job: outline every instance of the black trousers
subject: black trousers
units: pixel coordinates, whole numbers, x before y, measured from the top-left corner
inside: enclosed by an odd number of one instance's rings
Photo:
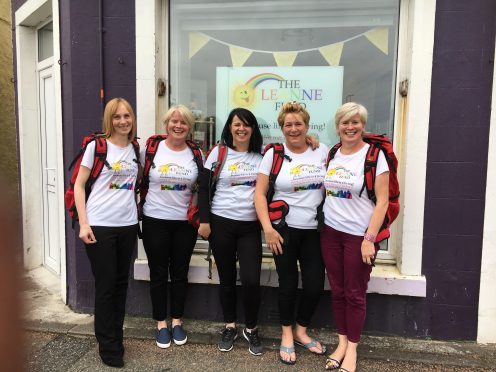
[[[147,255],[150,272],[150,290],[153,312],[153,320],[162,321],[167,318],[167,282],[170,274],[170,314],[172,318],[182,318],[184,310],[188,280],[189,265],[197,237],[197,230],[186,221],[165,220],[144,216],[142,222],[142,230],[143,244]]]
[[[237,318],[236,309],[237,298],[236,293],[236,283],[237,277],[236,258],[239,258],[240,274],[242,286],[243,302],[245,314],[245,323],[247,328],[251,329],[256,327],[258,320],[258,315],[260,303],[260,278],[262,254],[261,229],[258,221],[237,221],[212,214],[210,219],[211,233],[209,240],[214,256],[220,280],[219,295],[224,317],[226,323],[236,322]]]
[[[300,266],[302,285],[302,291],[297,311],[296,321],[299,325],[307,327],[308,326],[317,306],[324,287],[324,265],[320,248],[320,236],[316,229],[300,229],[288,227],[289,244],[283,244],[283,254],[278,255],[274,255],[274,259],[279,279],[279,296],[278,300],[279,306],[280,324],[284,326],[294,325],[295,321],[295,313],[299,275],[298,270],[298,261]]]
[[[96,239],[97,243],[86,245],[86,250],[95,280],[95,307],[94,328],[99,347],[100,356],[104,359],[110,359],[121,357],[123,352],[123,328],[129,271],[132,256],[136,243],[138,225],[121,227],[113,227],[91,226]]]

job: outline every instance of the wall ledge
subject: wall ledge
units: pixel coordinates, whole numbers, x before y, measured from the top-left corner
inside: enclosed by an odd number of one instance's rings
[[[402,275],[395,265],[385,264],[378,263],[373,269],[367,292],[389,295],[394,295],[420,297],[426,297],[426,280],[425,276]],[[205,259],[206,255],[201,253],[194,253],[191,259],[189,274],[189,282],[200,284],[219,284],[215,262],[213,262],[212,269],[212,279],[208,279],[208,263]],[[274,262],[271,257],[263,257],[262,263],[261,282],[261,286],[278,287],[278,278]],[[149,281],[149,271],[148,264],[146,259],[136,259],[134,263],[134,280]],[[325,289],[330,290],[327,279],[325,285]]]

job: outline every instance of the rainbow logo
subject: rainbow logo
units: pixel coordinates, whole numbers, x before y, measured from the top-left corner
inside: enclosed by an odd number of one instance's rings
[[[248,107],[252,105],[254,101],[255,94],[255,88],[262,83],[268,80],[272,80],[281,81],[286,80],[279,75],[272,73],[262,73],[256,75],[249,79],[246,83],[236,87],[233,92],[233,100],[236,105],[240,107]]]

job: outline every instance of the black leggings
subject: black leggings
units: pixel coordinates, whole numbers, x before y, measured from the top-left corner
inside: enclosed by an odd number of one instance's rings
[[[95,310],[94,325],[95,333],[99,346],[99,351],[101,358],[107,360],[120,357],[123,351],[123,327],[129,271],[133,251],[136,244],[138,225],[121,227],[109,227],[95,226],[91,227],[96,239],[96,243],[85,245],[87,254],[95,280]]]
[[[261,229],[258,221],[237,221],[212,214],[210,219],[211,233],[209,239],[215,259],[220,281],[219,294],[225,322],[230,323],[236,322],[237,318],[236,311],[236,281],[237,277],[236,258],[239,257],[240,275],[242,288],[246,327],[251,329],[256,327],[258,320],[258,314],[260,303],[260,278],[262,254]]]
[[[299,302],[296,319],[297,323],[302,326],[307,327],[316,308],[324,287],[324,263],[321,255],[319,234],[316,229],[300,229],[288,227],[289,244],[283,244],[283,254],[274,255],[274,258],[279,279],[279,312],[281,325],[286,326],[295,324],[295,312],[298,282],[298,261],[300,266],[302,285],[302,294]]]
[[[142,225],[143,244],[146,252],[150,271],[150,290],[153,312],[153,319],[160,321],[167,320],[167,285],[169,273],[171,282],[170,291],[170,314],[172,318],[179,319],[183,317],[188,280],[188,274],[190,261],[197,237],[197,230],[186,221],[164,220],[143,216]]]

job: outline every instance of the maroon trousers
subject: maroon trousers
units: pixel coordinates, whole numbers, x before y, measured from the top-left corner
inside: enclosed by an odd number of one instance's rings
[[[365,320],[366,308],[366,292],[372,267],[362,262],[361,247],[363,236],[357,236],[338,231],[326,225],[321,234],[321,249],[332,293],[332,307],[338,334],[347,336],[348,340],[355,343],[359,342]],[[375,247],[377,252],[380,244],[376,243]]]

